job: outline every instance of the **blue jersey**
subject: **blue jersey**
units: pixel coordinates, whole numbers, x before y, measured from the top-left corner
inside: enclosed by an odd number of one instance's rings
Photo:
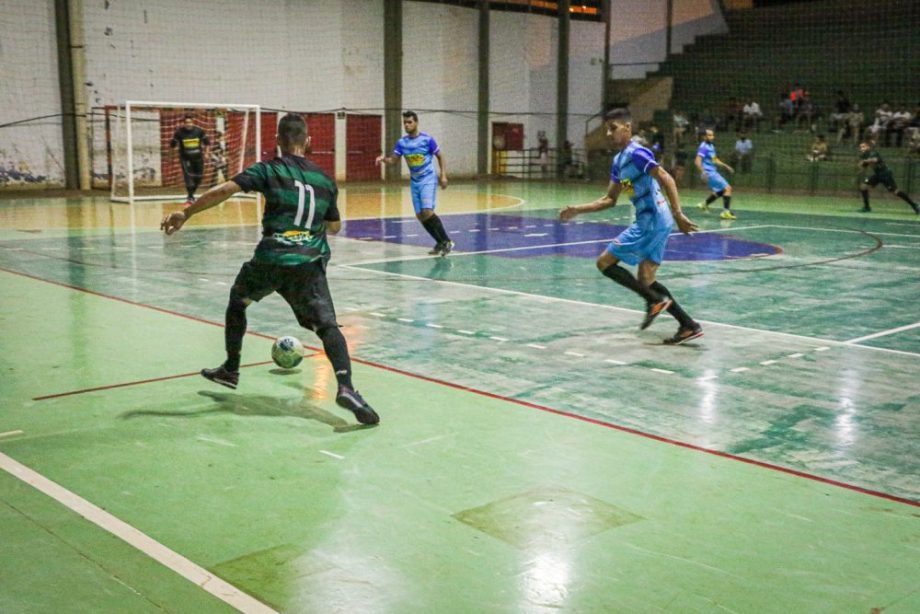
[[[634,142],[632,142],[614,157],[610,172],[611,181],[619,184],[635,206],[637,223],[643,227],[655,226],[659,227],[673,227],[674,220],[667,202],[663,196],[658,183],[648,172],[658,166],[653,153],[648,149]]]
[[[433,157],[441,150],[434,138],[425,133],[420,133],[415,138],[405,135],[398,140],[393,151],[394,155],[404,157],[410,172],[410,177],[413,182],[436,179],[433,161]]]
[[[717,169],[713,159],[717,157],[716,155],[715,146],[711,143],[703,141],[698,148],[697,155],[701,158],[702,162],[703,171],[707,173],[716,173]]]

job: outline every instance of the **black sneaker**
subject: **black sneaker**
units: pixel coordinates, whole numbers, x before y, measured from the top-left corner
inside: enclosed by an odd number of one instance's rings
[[[212,369],[204,369],[200,372],[202,376],[209,380],[232,389],[236,389],[239,381],[239,371],[228,371],[223,364],[219,367]]]
[[[430,255],[440,255],[442,251],[443,245],[442,241],[435,244],[435,246],[427,253]]]
[[[448,255],[452,250],[455,245],[454,241],[449,240],[441,243],[440,255],[443,257]]]
[[[872,211],[870,207],[866,206],[863,206],[858,212],[867,213]]]
[[[701,327],[698,323],[691,326],[679,328],[676,334],[671,337],[664,339],[663,343],[666,345],[678,345],[703,336],[703,332]]]
[[[645,318],[640,326],[640,330],[643,330],[649,327],[657,316],[666,310],[673,303],[672,299],[665,297],[657,302],[648,304],[647,311]]]
[[[350,410],[355,414],[357,420],[362,424],[370,425],[379,423],[379,416],[373,409],[361,396],[358,392],[345,386],[340,386],[337,393],[336,402],[340,407]]]

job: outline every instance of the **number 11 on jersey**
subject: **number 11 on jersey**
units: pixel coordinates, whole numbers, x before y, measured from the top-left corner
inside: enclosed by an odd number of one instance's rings
[[[308,230],[312,227],[316,207],[315,198],[315,193],[312,185],[302,183],[301,181],[295,179],[294,182],[298,190],[298,207],[296,216],[294,222],[296,226],[304,228]],[[306,223],[302,225],[304,210],[306,192],[309,192],[309,209]]]

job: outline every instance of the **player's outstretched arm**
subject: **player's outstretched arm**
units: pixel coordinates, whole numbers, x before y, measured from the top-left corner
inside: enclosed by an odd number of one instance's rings
[[[681,209],[679,194],[674,180],[672,176],[660,166],[655,166],[649,173],[652,177],[656,179],[661,187],[664,191],[668,201],[674,218],[679,230],[685,234],[689,234],[693,231],[698,230],[698,226],[688,219]]]
[[[234,181],[227,181],[211,188],[190,206],[181,211],[172,212],[164,217],[159,228],[169,236],[180,229],[193,215],[217,205],[226,200],[236,193],[241,191],[241,187]]]
[[[440,150],[435,155],[438,161],[440,169],[439,181],[439,185],[442,189],[446,189],[448,185],[448,180],[446,166],[444,158]]]
[[[392,155],[384,155],[380,154],[375,160],[375,164],[379,165],[384,164],[391,165],[398,161],[399,157]]]
[[[566,206],[560,210],[559,216],[562,221],[567,221],[582,213],[599,211],[610,208],[615,206],[617,200],[621,190],[621,184],[611,181],[608,186],[608,190],[606,195],[590,203]]]

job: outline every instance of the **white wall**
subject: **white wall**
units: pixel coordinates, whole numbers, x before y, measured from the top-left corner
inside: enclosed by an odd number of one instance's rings
[[[318,111],[346,108],[383,113],[383,0],[351,0],[336,2],[308,0],[83,0],[88,104],[95,107],[118,104],[127,99],[219,103],[256,103],[266,108]],[[403,3],[403,106],[419,110],[422,128],[442,143],[452,175],[475,174],[478,96],[478,9],[408,1]],[[491,12],[490,83],[492,120],[525,123],[525,147],[536,147],[538,130],[545,130],[552,146],[558,145],[555,133],[558,21],[548,16],[496,11]],[[53,0],[3,0],[0,23],[0,123],[60,112]],[[582,144],[585,117],[601,109],[604,24],[572,20],[570,42],[568,135],[578,148]],[[613,25],[614,62],[660,61],[663,57],[665,0],[618,0]],[[60,118],[50,124],[0,129],[0,169],[11,162],[61,183],[63,176]],[[692,38],[689,33],[725,26],[713,0],[683,0],[675,3],[675,47]],[[96,171],[105,168],[94,159]]]
[[[475,175],[477,161],[476,141],[477,125],[476,112],[478,100],[478,12],[472,9],[418,2],[404,2],[403,9],[402,103],[405,109],[415,110],[419,115],[420,129],[434,137],[441,146],[450,175]],[[403,163],[403,176],[409,175]]]
[[[48,119],[31,121],[18,126],[0,127],[0,187],[14,187],[38,184],[62,185],[64,179],[60,92],[57,65],[57,51],[53,0],[2,0],[0,11],[0,125],[45,116],[53,116]]]
[[[611,64],[621,64],[612,68],[612,79],[642,79],[649,73],[658,69],[659,64],[666,59],[667,25],[667,0],[617,0],[614,4],[614,9],[611,27]],[[699,36],[727,31],[727,27],[716,0],[680,0],[673,3],[672,52],[678,53]]]

